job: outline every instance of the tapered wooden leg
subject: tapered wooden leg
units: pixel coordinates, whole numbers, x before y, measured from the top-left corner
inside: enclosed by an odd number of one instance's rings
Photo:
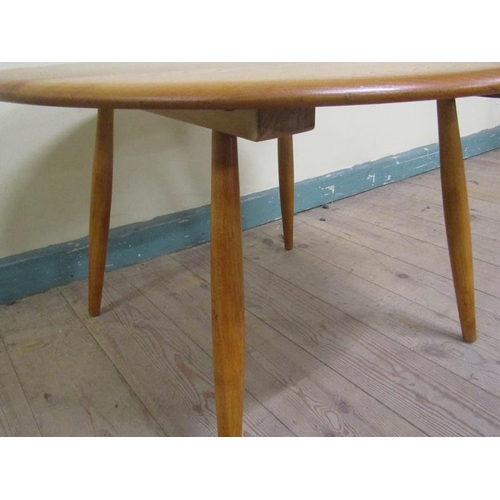
[[[244,288],[242,246],[242,227],[241,220],[237,144],[236,137],[213,131],[212,151],[212,193],[211,216],[211,278],[213,353],[214,361],[216,408],[217,408],[219,436],[242,436],[244,388],[244,353],[245,349],[244,328]]]
[[[98,316],[101,311],[101,303],[106,261],[111,207],[113,170],[113,122],[114,114],[112,109],[102,109],[98,111],[97,131],[94,162],[92,182],[89,239],[89,315]]]
[[[473,260],[468,199],[463,157],[459,131],[455,100],[439,100],[437,104],[438,114],[440,153],[441,175],[444,211],[450,258],[463,337],[466,342],[474,342],[476,338],[475,304],[474,293]]]
[[[293,136],[278,138],[279,185],[283,227],[285,246],[286,250],[291,250],[293,247],[294,213],[294,166],[293,143]]]

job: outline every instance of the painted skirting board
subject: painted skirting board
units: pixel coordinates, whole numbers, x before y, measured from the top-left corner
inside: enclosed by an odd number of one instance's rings
[[[295,209],[299,212],[416,175],[437,168],[439,164],[439,152],[437,143],[363,164],[297,183]],[[116,269],[207,242],[210,234],[210,205],[114,229],[110,233],[107,270]],[[24,297],[34,294],[87,277],[88,237],[70,242],[0,259],[0,304],[7,304]],[[248,229],[277,219],[281,217],[278,188],[242,197],[243,228]],[[500,126],[462,138],[465,159],[500,147]]]

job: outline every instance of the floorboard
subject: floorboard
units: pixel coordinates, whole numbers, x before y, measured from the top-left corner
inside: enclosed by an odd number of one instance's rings
[[[299,436],[420,435],[419,430],[351,383],[267,324],[247,305],[246,323],[247,327],[247,351],[246,386],[249,393]],[[210,297],[207,276],[199,277],[168,256],[122,271],[155,305],[162,310],[198,345],[211,356],[210,321]],[[175,256],[182,259],[183,264],[192,253],[188,252]],[[206,246],[200,249],[204,260],[208,250]],[[252,409],[246,411],[246,417],[251,417]],[[249,276],[246,283],[254,281]],[[247,289],[247,298],[251,291]]]
[[[110,361],[75,315],[57,289],[35,297],[31,297],[1,310],[2,337],[42,436],[159,436],[163,434],[155,421],[149,414]]]
[[[431,172],[296,215],[296,249],[284,251],[280,220],[244,233],[247,346],[244,435],[258,436],[500,436],[500,153],[500,149],[466,161],[471,210],[477,304],[478,341],[472,345],[462,342],[447,250],[438,171]],[[210,325],[209,248],[208,244],[106,274],[103,314],[97,319],[87,316],[87,281],[78,282],[0,308],[0,436],[215,436],[216,430]]]
[[[0,339],[0,437],[36,437],[41,435],[37,425],[28,402],[7,352],[4,342]]]
[[[500,410],[500,399],[452,374],[398,343],[392,341],[372,327],[372,316],[377,315],[382,321],[382,332],[395,318],[408,329],[419,330],[418,317],[410,318],[404,306],[389,304],[384,309],[380,289],[312,256],[305,251],[285,252],[277,239],[271,245],[268,235],[260,230],[252,230],[245,233],[244,248],[248,260],[245,264],[248,273],[252,271],[250,278],[246,280],[247,308],[279,331],[362,389],[399,414],[428,435],[471,435],[472,429],[468,427],[470,419],[474,419],[474,429],[481,435],[498,435],[500,428],[496,416]],[[208,280],[208,248],[198,247],[173,257]],[[437,330],[431,323],[426,331],[436,336]],[[277,280],[283,282],[279,293],[273,285]],[[466,402],[466,394],[479,400]],[[482,415],[476,414],[478,403],[482,408]],[[450,386],[458,389],[453,395]],[[456,341],[461,342],[457,334]]]
[[[86,311],[86,288],[83,283],[73,283],[63,290],[64,295],[105,352],[109,355],[124,377],[168,436],[212,436],[216,434],[216,421],[212,363],[210,357],[183,333],[178,327],[149,300],[120,272],[109,273],[104,301],[103,314],[98,318],[89,318]],[[245,433],[249,435],[286,436],[292,432],[249,395],[247,402]],[[210,338],[209,322],[204,327],[206,336]]]

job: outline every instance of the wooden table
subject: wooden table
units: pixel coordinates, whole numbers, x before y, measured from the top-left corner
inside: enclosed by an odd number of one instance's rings
[[[0,100],[17,103],[98,109],[97,135],[92,188],[89,255],[89,314],[99,315],[108,238],[111,201],[113,161],[113,109],[141,109],[213,129],[212,158],[211,256],[212,324],[216,401],[219,436],[238,436],[242,435],[244,381],[244,294],[237,136],[256,141],[278,138],[280,186],[286,249],[293,247],[293,135],[314,129],[315,107],[437,100],[442,186],[447,237],[462,331],[465,342],[474,342],[476,335],[471,237],[467,194],[455,99],[462,96],[500,96],[500,63],[380,63],[254,63],[220,64],[161,63],[97,64],[92,63],[49,66],[0,72]]]

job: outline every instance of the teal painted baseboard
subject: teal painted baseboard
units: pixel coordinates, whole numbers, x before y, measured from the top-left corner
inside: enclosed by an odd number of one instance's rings
[[[439,163],[439,153],[437,143],[352,167],[316,178],[296,183],[296,213],[437,168]],[[170,215],[159,217],[151,221],[134,224],[114,229],[110,233],[107,270],[116,269],[207,242],[210,234],[210,206],[205,206]],[[24,297],[34,294],[87,277],[88,238],[82,239],[0,259],[0,304],[7,304]],[[281,215],[280,210],[278,188],[242,197],[243,228],[248,229],[278,219]],[[500,147],[500,126],[464,138],[462,141],[465,159]]]

